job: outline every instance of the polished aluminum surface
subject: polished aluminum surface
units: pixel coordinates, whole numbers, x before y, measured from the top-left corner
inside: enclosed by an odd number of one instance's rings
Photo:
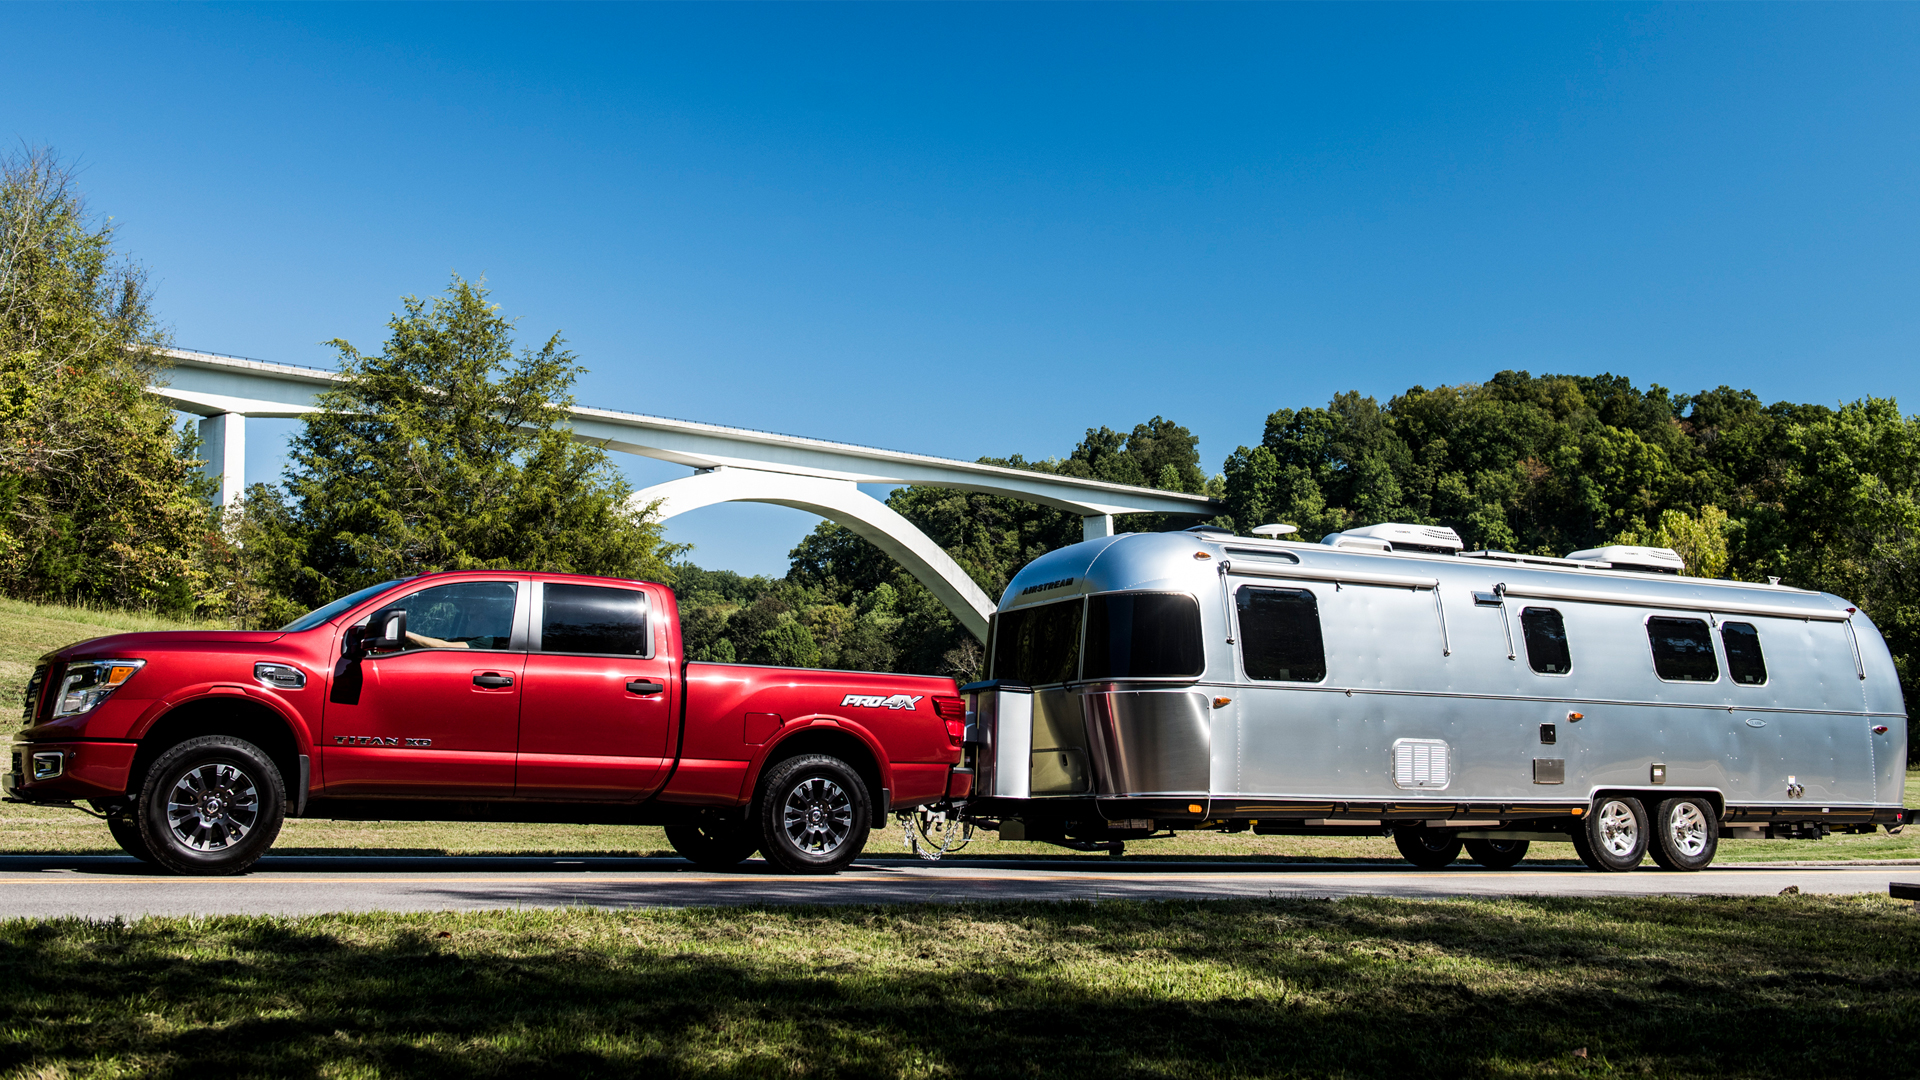
[[[1165,533],[1108,536],[1050,552],[1022,569],[1003,593],[1002,611],[1111,591],[1175,591],[1198,599],[1207,660],[1199,679],[1159,680],[1164,688],[1226,703],[1153,730],[1128,729],[1122,740],[1185,763],[1203,746],[1209,757],[1207,790],[1215,797],[1588,803],[1598,790],[1716,792],[1731,806],[1774,806],[1817,815],[1823,808],[1899,806],[1904,791],[1905,709],[1891,655],[1874,624],[1838,596],[1799,589],[1600,568],[1560,560],[1365,552],[1255,537]],[[1232,597],[1242,585],[1312,592],[1319,610],[1328,674],[1318,683],[1253,681],[1242,671]],[[1040,689],[1050,746],[1093,747],[1091,787],[1100,792],[1185,794],[1191,764],[1157,771],[1107,749],[1112,713],[1099,713],[1087,683]],[[1655,671],[1645,622],[1654,617],[1699,619],[1710,627],[1718,678],[1711,682],[1668,682]],[[1520,616],[1532,606],[1560,612],[1573,665],[1564,674],[1533,671]],[[1393,745],[1404,740],[1434,740],[1447,744],[1448,786],[1441,790],[1397,785]],[[1720,628],[1725,621],[1752,624],[1764,651],[1768,679],[1757,686],[1732,682]],[[1536,760],[1564,762],[1564,782],[1537,783]],[[1082,741],[1073,741],[1071,704],[1077,706]],[[1663,786],[1650,787],[1655,763],[1665,765]],[[1555,742],[1543,745],[1542,725],[1554,725]]]
[[[1206,795],[1210,786],[1210,701],[1205,693],[1176,690],[1140,690],[1100,683],[1080,690],[1098,793],[1102,795],[1177,794]]]

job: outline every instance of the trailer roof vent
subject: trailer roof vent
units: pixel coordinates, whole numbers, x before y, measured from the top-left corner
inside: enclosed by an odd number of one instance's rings
[[[1681,574],[1686,567],[1682,559],[1673,549],[1623,545],[1612,545],[1573,552],[1566,556],[1568,561],[1607,564],[1616,569],[1672,574]]]
[[[1452,528],[1398,523],[1382,523],[1328,535],[1320,542],[1338,548],[1383,551],[1409,551],[1451,555],[1460,552],[1464,545],[1457,533]]]

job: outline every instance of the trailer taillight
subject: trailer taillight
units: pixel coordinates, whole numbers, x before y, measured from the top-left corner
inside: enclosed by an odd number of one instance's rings
[[[937,696],[932,699],[935,713],[944,721],[951,742],[955,745],[959,745],[964,737],[966,708],[963,700],[956,697],[941,697]]]

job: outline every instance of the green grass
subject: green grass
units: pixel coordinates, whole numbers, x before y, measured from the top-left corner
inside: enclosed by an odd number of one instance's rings
[[[1381,900],[981,905],[602,912],[584,911],[0,923],[0,1075],[11,1077],[816,1077],[1543,1077],[1599,1075],[1784,1078],[1907,1075],[1920,1051],[1920,914],[1883,898],[1552,899],[1426,902]]]
[[[660,829],[611,826],[299,821],[289,821],[275,850],[281,853],[460,854],[647,854],[671,851]],[[117,631],[224,628],[224,624],[179,622],[144,614],[0,600],[0,708],[19,700],[37,657],[72,642]],[[1255,860],[1397,860],[1399,856],[1390,840],[1375,838],[1310,838],[1188,833],[1175,838],[1129,844],[1127,858],[1209,858]],[[117,853],[101,822],[73,811],[0,804],[0,853]],[[1899,835],[1831,837],[1823,841],[1728,841],[1721,846],[1721,861],[1759,861],[1920,858],[1920,828]],[[1105,858],[1038,843],[1001,841],[986,832],[959,858]],[[905,855],[897,827],[877,832],[866,849],[869,855]],[[1532,849],[1535,860],[1572,860],[1570,845],[1541,843]],[[1920,807],[1920,772],[1908,772],[1906,805]]]

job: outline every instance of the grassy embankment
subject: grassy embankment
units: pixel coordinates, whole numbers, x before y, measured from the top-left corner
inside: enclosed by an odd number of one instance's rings
[[[1410,901],[1380,899],[595,912],[586,911],[252,918],[0,922],[0,1075],[12,1077],[231,1076],[375,1077],[566,1076],[1482,1076],[1819,1077],[1905,1075],[1920,1051],[1920,913],[1882,898],[1792,898]]]
[[[671,853],[661,829],[642,827],[494,824],[477,827],[462,823],[288,821],[275,850],[281,853],[462,854],[632,854]],[[77,640],[123,631],[186,629],[188,625],[148,616],[0,600],[0,708],[19,701],[38,656]],[[1174,839],[1129,844],[1127,858],[1202,857],[1245,859],[1399,859],[1391,842],[1384,839],[1321,839],[1190,833]],[[0,804],[0,852],[117,853],[101,822],[73,811]],[[1902,835],[1838,836],[1822,841],[1728,841],[1721,846],[1721,861],[1920,858],[1920,828]],[[1106,859],[1106,855],[1083,855],[1045,844],[1001,841],[985,832],[958,857],[1029,857]],[[877,832],[866,849],[870,855],[905,855],[897,827]],[[1570,845],[1541,843],[1532,850],[1539,860],[1572,860]],[[1920,806],[1920,772],[1909,772],[1906,805]]]

